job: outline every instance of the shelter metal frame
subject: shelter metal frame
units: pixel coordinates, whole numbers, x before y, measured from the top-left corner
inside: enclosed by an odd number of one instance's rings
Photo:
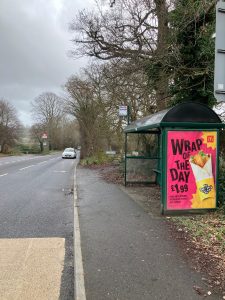
[[[145,182],[148,183],[158,183],[161,187],[161,200],[162,212],[167,209],[166,204],[166,179],[167,151],[167,133],[169,130],[186,131],[190,130],[209,131],[215,130],[218,133],[220,129],[225,128],[225,124],[220,119],[218,115],[210,108],[204,104],[193,102],[187,102],[176,105],[172,108],[164,110],[143,118],[131,123],[124,129],[125,135],[125,186],[129,183],[135,183],[127,181],[127,159],[153,159],[153,157],[129,156],[127,150],[127,139],[129,134],[154,134],[158,136],[159,154],[154,158],[158,160],[158,167],[153,170],[156,174],[156,180],[153,182]],[[217,155],[217,166],[216,182],[218,183],[219,160]],[[217,148],[217,154],[219,153],[219,136],[218,134]],[[218,184],[216,184],[217,190],[216,196],[218,201]],[[141,183],[137,181],[136,183]]]

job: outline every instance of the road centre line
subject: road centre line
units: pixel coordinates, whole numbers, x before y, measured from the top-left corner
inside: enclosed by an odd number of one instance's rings
[[[38,164],[42,164],[47,162],[49,161],[41,161],[43,162],[39,162]]]
[[[7,173],[0,175],[0,177],[2,177],[8,175],[8,173]]]
[[[34,157],[32,158],[22,158],[17,160],[9,161],[3,162],[5,161],[0,162],[0,166],[2,165],[11,164],[19,162],[29,161],[32,160],[41,158],[43,157]],[[56,159],[54,158],[56,157],[52,158],[42,162],[38,162],[35,164],[40,164],[45,163],[51,160]],[[25,169],[25,168],[21,168],[23,169],[19,169],[21,170]],[[25,167],[27,168],[29,167]]]
[[[23,170],[24,170],[31,167],[35,166],[36,165],[32,165],[19,169],[20,171]]]
[[[28,161],[31,159],[25,159],[27,160],[23,159],[18,160],[6,162],[0,162],[0,165],[9,164],[20,162]],[[40,164],[48,162],[50,160],[45,160],[47,161],[37,162],[37,164]]]
[[[41,164],[47,163],[49,160],[44,160],[46,161],[39,162],[34,165],[32,165],[19,169],[21,171],[29,168],[34,167]],[[29,159],[24,160],[26,159],[19,159],[21,160],[12,161],[8,162],[0,163],[0,166],[4,164],[8,164],[18,162],[31,160]],[[0,175],[1,176],[9,175],[8,174],[7,172],[6,174]]]
[[[74,270],[75,268],[74,273],[75,280],[74,289],[75,300],[86,300],[86,296],[84,280],[84,274],[82,256],[81,246],[80,233],[79,219],[78,210],[78,205],[77,200],[78,200],[77,196],[76,179],[76,167],[75,165],[74,176]]]

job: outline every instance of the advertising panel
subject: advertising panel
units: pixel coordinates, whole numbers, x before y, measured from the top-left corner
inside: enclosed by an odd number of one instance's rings
[[[168,131],[167,136],[167,201],[166,205],[168,210],[200,209],[215,208],[216,206],[216,185],[217,149],[217,131]]]

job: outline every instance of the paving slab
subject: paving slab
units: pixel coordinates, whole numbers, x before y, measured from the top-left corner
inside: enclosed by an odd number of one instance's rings
[[[50,299],[55,300],[60,298],[61,278],[64,266],[65,252],[65,240],[62,238],[23,238],[19,239],[0,239],[0,300],[29,300],[33,299],[38,300],[48,300]]]

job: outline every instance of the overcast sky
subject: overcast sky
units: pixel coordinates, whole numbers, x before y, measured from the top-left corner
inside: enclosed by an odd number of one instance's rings
[[[72,49],[72,34],[68,31],[69,23],[73,20],[80,9],[92,6],[95,0],[0,0],[0,98],[7,100],[15,106],[19,114],[20,119],[24,125],[31,125],[33,121],[31,115],[31,101],[40,94],[47,91],[54,92],[60,95],[63,93],[62,86],[66,81],[69,76],[79,71],[80,67],[83,66],[87,59],[72,59],[68,56],[68,52]]]

